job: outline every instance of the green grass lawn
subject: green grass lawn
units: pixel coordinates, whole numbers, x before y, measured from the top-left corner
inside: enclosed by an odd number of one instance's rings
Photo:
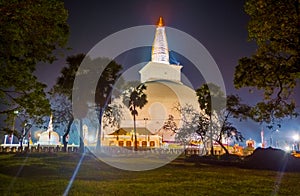
[[[69,191],[69,195],[177,195],[274,195],[274,191],[279,195],[300,195],[300,173],[282,173],[271,171],[242,169],[231,167],[226,167],[188,163],[178,159],[163,167],[153,170],[137,172],[120,170],[112,167],[96,159],[91,155],[86,155],[75,179]],[[81,155],[76,153],[68,154],[59,153],[55,154],[43,153],[34,153],[26,155],[0,154],[0,195],[63,195],[69,183]]]

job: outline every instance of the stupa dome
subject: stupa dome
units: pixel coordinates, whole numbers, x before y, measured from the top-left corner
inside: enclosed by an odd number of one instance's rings
[[[196,111],[200,109],[199,104],[197,100],[196,94],[194,90],[187,86],[177,82],[166,80],[157,80],[145,82],[146,88],[145,93],[147,96],[148,103],[141,109],[138,109],[137,123],[137,127],[145,127],[145,123],[148,129],[154,134],[158,132],[163,126],[169,115],[172,115],[179,128],[182,123],[180,120],[182,116],[178,110],[178,106],[183,107],[189,105],[193,107]],[[127,111],[123,111],[124,117],[125,118],[122,122],[121,127],[127,127],[132,126],[132,116],[130,113],[129,109],[125,110]]]
[[[60,142],[60,138],[59,134],[54,131],[44,131],[46,132],[42,132],[37,143],[41,145],[58,145],[62,144]]]
[[[53,128],[52,120],[52,116],[51,114],[50,120],[49,122],[47,131],[41,133],[39,139],[37,143],[41,145],[60,145],[60,138],[59,134],[54,131]]]

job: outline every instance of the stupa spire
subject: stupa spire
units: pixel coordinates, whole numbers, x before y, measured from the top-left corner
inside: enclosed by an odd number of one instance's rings
[[[48,126],[47,131],[50,132],[48,131],[53,131],[53,124],[52,120],[53,122],[53,118],[52,114],[51,114]]]
[[[152,47],[152,62],[155,62],[169,64],[169,55],[167,39],[165,31],[164,21],[162,17],[160,16],[158,21],[157,24],[155,36],[154,41]]]
[[[161,27],[164,26],[164,21],[162,17],[160,15],[158,22],[157,21],[157,26]]]

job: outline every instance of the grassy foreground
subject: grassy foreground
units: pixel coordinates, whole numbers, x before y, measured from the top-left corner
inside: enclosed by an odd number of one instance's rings
[[[98,160],[93,155],[86,155],[83,160],[77,175],[67,195],[286,195],[300,195],[300,173],[283,173],[271,171],[239,169],[239,168],[205,165],[195,165],[192,163],[187,163],[181,160],[176,160],[165,166],[154,170],[138,172],[125,171],[114,168]],[[41,153],[33,153],[24,155],[4,154],[0,154],[0,195],[63,195],[75,170],[77,164],[80,159],[81,155],[76,153],[68,154],[59,153],[55,154]]]

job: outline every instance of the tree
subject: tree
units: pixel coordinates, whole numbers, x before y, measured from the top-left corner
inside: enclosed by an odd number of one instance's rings
[[[53,124],[55,128],[60,128],[64,129],[64,133],[62,138],[64,147],[63,150],[66,151],[67,149],[67,138],[70,132],[72,124],[73,124],[74,120],[73,113],[72,115],[72,110],[71,101],[66,95],[59,93],[56,90],[56,93],[51,93],[50,104],[51,102],[51,109],[53,117]]]
[[[123,105],[122,105],[118,103],[112,103],[108,105],[105,111],[103,116],[103,120],[102,122],[104,123],[103,127],[107,127],[108,126],[120,128],[121,121],[123,118],[123,113],[122,108],[123,110]]]
[[[204,118],[207,118],[209,122],[209,129],[203,129],[203,131],[209,130],[211,143],[211,154],[214,155],[213,144],[214,141],[218,143],[224,150],[228,154],[229,152],[225,147],[222,142],[224,138],[234,138],[238,141],[243,141],[243,137],[241,133],[233,125],[229,120],[233,118],[244,120],[248,118],[251,107],[245,104],[241,104],[241,99],[237,96],[231,95],[225,96],[220,87],[210,83],[211,84],[205,84],[196,90],[201,110],[204,110],[205,115]]]
[[[98,64],[100,65],[104,65],[106,66],[99,79],[96,88],[95,97],[95,101],[97,109],[99,112],[98,118],[99,120],[99,125],[100,125],[97,142],[97,148],[100,148],[101,144],[102,126],[102,118],[104,114],[106,109],[110,110],[114,109],[107,106],[110,104],[110,103],[114,86],[117,80],[117,78],[119,78],[121,74],[120,73],[122,69],[122,66],[114,61],[107,59],[102,58],[97,60],[103,61]],[[118,112],[114,111],[114,113],[109,113],[112,114],[119,114]],[[98,61],[94,59],[94,63]],[[108,116],[113,117],[111,116],[107,114]]]
[[[13,0],[11,1],[0,1],[0,12],[1,16],[0,21],[1,26],[0,31],[0,66],[1,70],[0,75],[0,101],[1,109],[0,114],[4,115],[7,119],[12,118],[13,111],[18,111],[21,113],[25,113],[31,118],[35,118],[41,120],[44,115],[50,115],[50,105],[43,88],[47,86],[38,81],[37,77],[33,75],[37,63],[42,62],[52,63],[56,59],[54,50],[64,47],[67,42],[68,34],[68,26],[66,22],[68,14],[64,7],[63,1],[55,0],[46,1],[40,0]]]
[[[8,135],[13,135],[19,138],[21,137],[21,133],[19,133],[19,132],[15,130],[11,130],[10,128],[3,128],[1,129],[0,130],[1,135],[0,133],[1,138],[3,137],[1,136]]]
[[[253,119],[259,122],[273,123],[274,119],[279,119],[288,116],[296,116],[296,105],[293,95],[293,91],[299,83],[300,73],[300,53],[300,18],[299,13],[300,9],[298,0],[280,0],[276,1],[270,0],[247,0],[245,4],[245,12],[251,17],[248,26],[248,35],[250,41],[255,41],[258,47],[255,53],[250,57],[245,57],[240,59],[238,65],[235,70],[234,81],[235,88],[250,87],[251,92],[255,89],[262,90],[264,95],[261,101],[258,101],[251,113]]]
[[[29,124],[25,123],[23,127],[23,132],[20,136],[20,146],[22,150],[23,144],[23,140],[24,138],[27,134],[31,128],[32,126],[32,124]],[[31,136],[30,132],[28,135],[28,147],[29,147]]]
[[[118,77],[122,66],[113,61],[106,58],[100,58],[92,59],[87,56],[83,54],[76,54],[78,55],[68,56],[67,61],[68,66],[63,68],[61,72],[62,75],[57,79],[57,82],[53,89],[53,92],[67,97],[68,101],[76,104],[77,109],[76,116],[79,120],[80,134],[80,143],[83,147],[82,132],[82,119],[85,118],[91,107],[96,107],[99,112],[98,116],[100,127],[98,135],[97,143],[97,147],[101,146],[100,145],[101,135],[101,130],[102,116],[109,102],[113,85]],[[58,112],[60,115],[57,116],[57,121],[60,122],[67,121],[67,128],[63,137],[64,138],[68,135],[72,124],[75,119],[73,115],[74,111],[73,112],[72,104],[68,104],[67,109],[61,109],[65,112]],[[100,79],[96,81],[97,85],[96,89],[90,89],[84,85],[89,86],[90,83],[94,83],[93,79],[98,78],[100,75]],[[81,84],[84,86],[74,86],[75,77],[82,78],[79,80],[85,81],[85,84]],[[82,73],[78,73],[78,69],[82,62],[85,64],[85,69]],[[80,96],[76,97],[72,97],[75,91],[79,92]],[[105,65],[106,66],[101,74],[99,72],[100,68]],[[67,111],[69,117],[67,119],[65,115],[61,115],[66,112]],[[92,103],[96,103],[96,105]]]
[[[124,96],[124,101],[127,106],[128,104],[129,110],[130,110],[133,117],[134,127],[134,135],[135,139],[134,146],[134,150],[137,151],[137,143],[136,124],[136,117],[138,114],[137,108],[138,108],[142,109],[147,103],[147,96],[144,92],[145,89],[146,91],[146,85],[142,83],[143,84],[141,84],[135,88],[132,88],[127,91],[124,92],[125,98]]]
[[[196,93],[198,97],[198,101],[200,105],[200,109],[203,110],[206,115],[207,115],[210,122],[210,126],[209,130],[210,134],[211,152],[211,156],[212,155],[214,154],[213,143],[213,134],[214,136],[213,129],[213,115],[217,116],[216,117],[220,115],[221,110],[225,108],[226,99],[223,91],[221,91],[220,87],[215,85],[211,83],[207,84],[203,84],[200,88],[196,90]]]
[[[203,151],[207,152],[207,145],[206,145],[209,139],[208,135],[207,134],[209,131],[210,126],[210,122],[208,116],[203,113],[202,113],[197,110],[191,105],[186,104],[188,105],[180,106],[176,106],[176,110],[180,112],[181,116],[182,125],[178,130],[175,137],[176,140],[181,142],[184,146],[184,150],[186,149],[186,145],[190,144],[192,140],[198,140],[199,137],[204,146]]]
[[[251,107],[245,104],[241,104],[241,99],[236,95],[228,95],[227,98],[227,102],[226,109],[223,110],[221,115],[217,116],[217,119],[219,119],[220,123],[217,123],[217,125],[221,125],[221,127],[216,127],[219,131],[216,138],[216,142],[222,147],[226,154],[230,154],[227,148],[226,149],[222,142],[223,137],[228,138],[234,138],[237,142],[241,141],[241,143],[244,139],[241,132],[229,121],[231,118],[235,118],[241,120],[246,120],[249,116],[249,112],[251,109]]]
[[[169,115],[167,121],[164,122],[163,129],[173,131],[171,132],[176,133],[178,128],[174,119],[174,116],[173,115]]]
[[[173,115],[169,114],[167,119],[164,123],[162,127],[163,128],[161,128],[157,131],[157,135],[158,134],[162,136],[162,140],[164,143],[165,139],[166,134],[167,135],[172,136],[174,135],[176,140],[176,135],[179,129],[178,128]]]
[[[56,83],[50,93],[52,97],[52,111],[54,118],[54,125],[61,124],[59,125],[65,124],[65,129],[63,137],[64,151],[66,151],[67,147],[67,141],[66,139],[70,132],[73,123],[75,119],[74,119],[71,101],[72,101],[72,93],[73,85],[78,68],[85,57],[85,54],[79,54],[75,55],[69,56],[66,59],[67,67],[63,67],[61,71],[61,76],[58,77]],[[80,148],[83,144],[82,138],[80,138]],[[82,135],[82,127],[80,127],[80,135]],[[84,116],[84,114],[81,115]]]

